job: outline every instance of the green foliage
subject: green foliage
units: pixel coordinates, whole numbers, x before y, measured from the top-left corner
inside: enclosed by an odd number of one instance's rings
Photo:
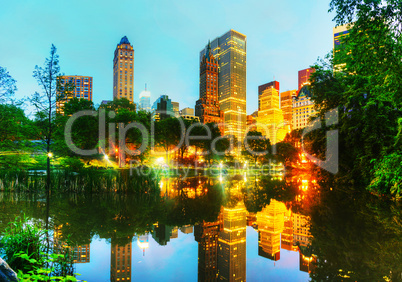
[[[73,157],[67,157],[65,158],[61,158],[59,161],[60,164],[63,168],[74,171],[79,171],[84,168],[84,164],[79,158]]]
[[[64,104],[63,110],[65,115],[57,115],[55,122],[54,143],[54,152],[61,156],[73,156],[76,154],[67,147],[65,132],[67,122],[72,115],[81,111],[87,110],[91,110],[95,112],[95,109],[92,102],[85,99],[80,99],[74,98]],[[71,129],[71,138],[74,145],[83,150],[94,149],[98,143],[98,118],[90,115],[85,115],[75,120],[75,121]]]
[[[242,152],[243,155],[248,156],[254,159],[255,167],[257,166],[257,160],[262,157],[265,157],[271,154],[271,147],[270,140],[267,138],[262,136],[262,133],[257,131],[250,131],[248,132],[247,133],[247,142],[245,141],[244,149]]]
[[[326,113],[333,108],[338,110],[339,123],[335,126],[324,127],[306,136],[305,140],[310,153],[323,159],[325,154],[326,140],[326,131],[333,129],[339,129],[339,172],[337,179],[343,181],[347,180],[352,183],[360,183],[359,187],[368,186],[375,177],[375,185],[369,189],[385,189],[379,187],[394,186],[395,182],[386,184],[384,180],[393,178],[380,175],[382,170],[391,161],[387,156],[392,154],[396,150],[395,139],[398,133],[398,121],[402,116],[402,99],[400,94],[402,90],[402,83],[400,79],[402,72],[402,34],[398,22],[402,15],[399,2],[395,1],[332,0],[331,9],[337,12],[335,19],[338,24],[353,22],[349,27],[349,35],[343,38],[340,47],[336,50],[334,59],[330,56],[315,65],[316,72],[311,77],[312,98],[317,108],[319,118],[324,119]],[[381,165],[376,162],[385,159]]]
[[[41,252],[45,250],[42,244],[45,234],[40,224],[30,224],[25,216],[22,217],[17,217],[13,223],[12,221],[2,234],[1,242],[7,261],[11,268],[26,271],[32,270],[33,267],[36,263],[41,261]],[[17,256],[20,253],[25,253],[31,261],[26,261],[25,258]]]
[[[374,177],[369,186],[369,190],[383,194],[391,195],[397,198],[402,198],[402,154],[399,152],[393,152],[377,162],[374,168]]]
[[[75,277],[71,276],[73,273],[73,255],[68,247],[60,246],[54,243],[49,250],[49,243],[48,232],[44,230],[41,224],[34,221],[24,216],[16,218],[14,222],[9,223],[9,225],[2,234],[0,250],[4,253],[7,261],[10,267],[18,272],[18,278],[24,281],[77,281]]]
[[[18,270],[18,279],[29,282],[44,281],[74,282],[79,281],[74,276],[68,275],[64,276],[55,274],[55,271],[57,271],[57,267],[60,263],[64,261],[66,257],[62,254],[52,254],[43,258],[43,263],[48,267],[42,267],[40,263],[23,252],[15,254],[15,256],[25,261],[26,263],[33,264],[33,270],[25,272],[21,270]],[[45,255],[44,253],[41,255]]]

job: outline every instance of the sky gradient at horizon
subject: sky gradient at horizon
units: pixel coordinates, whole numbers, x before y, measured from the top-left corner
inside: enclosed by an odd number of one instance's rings
[[[239,31],[247,36],[247,114],[254,112],[258,106],[257,86],[276,79],[280,84],[281,92],[297,88],[297,72],[315,63],[318,57],[324,57],[332,48],[333,14],[328,13],[329,1],[315,0],[298,1],[292,0],[277,1],[235,0],[205,1],[201,2],[176,0],[168,1],[79,1],[59,2],[47,0],[43,1],[4,1],[0,13],[2,39],[0,43],[0,66],[5,67],[16,80],[18,89],[16,98],[27,97],[40,89],[32,75],[35,65],[42,65],[49,54],[51,43],[56,45],[60,58],[61,72],[67,75],[84,75],[93,77],[93,102],[98,105],[102,100],[111,100],[113,96],[113,61],[114,51],[122,36],[127,36],[135,51],[134,66],[134,101],[138,103],[140,91],[144,91],[145,82],[151,92],[151,104],[161,95],[167,94],[172,100],[180,103],[180,109],[187,107],[193,108],[199,96],[199,53],[209,41],[232,29]]]

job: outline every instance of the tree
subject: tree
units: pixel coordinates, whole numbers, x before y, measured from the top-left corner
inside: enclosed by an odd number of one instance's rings
[[[325,132],[332,129],[339,129],[339,179],[348,180],[355,183],[359,182],[367,187],[375,173],[374,167],[382,159],[395,151],[395,136],[397,135],[398,119],[402,117],[402,98],[400,94],[402,90],[402,82],[400,78],[402,74],[402,39],[400,19],[402,15],[399,1],[331,0],[330,9],[337,12],[335,19],[338,25],[353,22],[349,29],[349,36],[343,38],[340,48],[336,50],[334,59],[329,55],[326,60],[317,63],[314,67],[317,71],[311,75],[312,98],[317,108],[319,117],[323,119],[328,111],[336,108],[338,112],[338,125],[325,126],[305,138],[309,146],[317,156],[323,156],[325,152],[326,141]],[[342,69],[334,72],[334,65],[344,64]]]
[[[178,118],[168,118],[158,121],[155,125],[155,138],[156,144],[166,152],[166,162],[169,163],[169,151],[173,149],[173,147],[178,145],[182,137],[184,137],[185,132],[185,128],[182,128],[182,125]]]
[[[67,147],[65,135],[65,127],[68,120],[75,113],[86,110],[90,110],[95,111],[95,109],[92,101],[84,99],[73,98],[64,104],[62,110],[65,115],[57,115],[55,120],[54,141],[54,150],[58,155],[65,156],[73,156],[76,154]],[[71,129],[71,137],[74,145],[81,149],[86,150],[92,149],[97,146],[98,140],[98,121],[97,117],[85,115],[79,118],[75,121]]]
[[[7,101],[14,93],[17,90],[16,83],[15,79],[12,78],[8,71],[4,68],[0,66],[0,103],[3,103]]]
[[[40,128],[40,138],[46,143],[47,161],[47,191],[49,191],[51,187],[50,176],[50,160],[52,156],[51,151],[51,146],[54,130],[54,121],[56,105],[56,101],[61,97],[57,97],[57,90],[60,85],[57,79],[60,74],[59,58],[55,51],[57,51],[56,47],[52,44],[50,52],[50,56],[46,59],[43,67],[36,66],[33,75],[42,89],[42,93],[35,92],[30,99],[31,102],[36,109],[36,113],[37,123]]]
[[[255,167],[256,169],[257,165],[257,162],[258,158],[259,158],[266,155],[270,153],[271,149],[271,147],[270,140],[262,135],[262,133],[257,131],[248,131],[247,134],[247,142],[245,141],[243,153],[243,155],[252,157],[254,159]]]

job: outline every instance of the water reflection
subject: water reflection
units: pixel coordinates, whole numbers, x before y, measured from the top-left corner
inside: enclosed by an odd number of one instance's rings
[[[317,181],[307,173],[302,172],[283,181],[248,174],[246,183],[242,175],[221,179],[200,176],[187,179],[163,178],[144,194],[130,196],[121,194],[51,196],[50,218],[55,241],[65,242],[68,237],[75,251],[75,260],[84,280],[95,281],[100,277],[110,281],[155,280],[242,281],[258,279],[308,280],[308,274],[314,280],[342,279],[379,278],[389,275],[396,281],[401,272],[401,237],[400,205],[393,203],[384,203],[367,194],[321,182],[319,187]],[[6,223],[22,212],[36,220],[45,222],[46,212],[46,203],[36,195],[0,194],[0,228],[4,229]],[[173,274],[178,272],[182,274],[175,278]],[[97,266],[110,265],[108,269]],[[260,271],[265,268],[271,271]]]

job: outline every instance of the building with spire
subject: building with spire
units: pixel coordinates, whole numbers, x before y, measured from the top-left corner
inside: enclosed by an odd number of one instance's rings
[[[199,99],[196,103],[195,110],[195,115],[199,117],[200,121],[205,124],[213,122],[218,124],[223,122],[223,114],[220,110],[218,92],[218,68],[219,70],[218,62],[215,58],[211,51],[211,43],[209,42],[206,49],[206,53],[204,54],[200,63],[200,78]]]
[[[145,90],[140,93],[139,98],[139,109],[147,111],[151,111],[151,102],[150,104],[151,92],[149,91],[147,91],[147,86],[145,83]]]
[[[134,101],[134,51],[133,47],[126,36],[124,36],[116,47],[114,55],[113,68],[113,98],[116,99],[125,98],[132,102]]]
[[[232,135],[236,136],[238,140],[243,140],[246,128],[246,36],[234,30],[230,30],[223,35],[213,40],[210,45],[210,51],[214,56],[218,63],[218,97],[220,109],[223,113],[223,120],[225,124],[224,135]],[[200,62],[207,56],[208,47],[200,51]]]

